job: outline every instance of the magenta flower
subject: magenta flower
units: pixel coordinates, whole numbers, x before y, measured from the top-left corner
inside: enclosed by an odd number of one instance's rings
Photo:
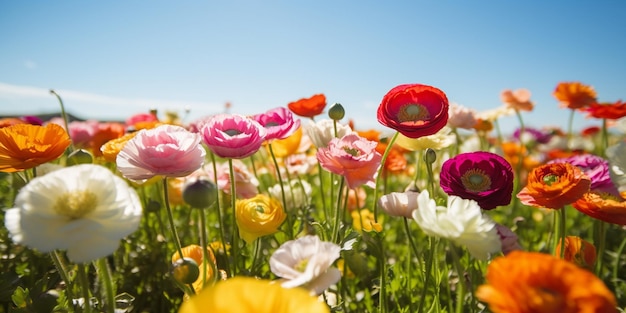
[[[501,205],[506,205],[510,203],[512,197],[514,176],[511,165],[502,157],[493,153],[482,151],[463,153],[447,160],[443,163],[440,178],[440,187],[449,195],[454,195],[464,199],[469,199],[477,201],[480,207],[485,210],[490,210]]]
[[[116,161],[118,170],[128,179],[136,181],[146,180],[158,175],[169,177],[182,177],[190,174],[202,166],[206,152],[202,146],[200,136],[190,132],[179,126],[169,125],[162,125],[152,129],[141,130],[132,139],[128,141],[118,155]]]
[[[277,139],[285,139],[295,132],[300,126],[300,120],[298,119],[294,120],[292,112],[286,108],[281,107],[269,110],[265,113],[256,115],[253,118],[267,130],[266,140]]]
[[[250,118],[241,115],[233,114],[219,114],[214,116],[201,128],[201,134],[204,141],[210,150],[218,156],[224,158],[230,158],[239,159],[247,157],[257,152],[265,140],[267,133],[266,129],[256,121]]]
[[[576,155],[566,158],[552,160],[547,163],[568,163],[581,169],[585,175],[591,179],[590,191],[595,191],[608,193],[617,197],[621,197],[617,188],[610,178],[609,167],[608,161],[598,156],[590,154],[583,154],[581,155]]]
[[[382,158],[381,154],[375,150],[377,143],[366,139],[359,136],[355,133],[351,133],[339,138],[335,138],[330,141],[327,147],[318,148],[316,156],[321,166],[325,169],[333,173],[344,176],[349,188],[353,189],[365,184],[371,187],[375,187],[375,176]]]

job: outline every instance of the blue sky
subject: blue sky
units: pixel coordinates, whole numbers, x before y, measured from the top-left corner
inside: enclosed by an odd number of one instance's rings
[[[158,1],[0,1],[0,115],[58,111],[58,103],[46,90],[56,89],[63,98],[68,111],[85,118],[120,119],[151,109],[184,111],[185,106],[190,108],[189,120],[222,111],[225,101],[232,102],[232,113],[255,114],[318,93],[325,93],[329,103],[341,102],[358,128],[383,128],[376,122],[376,109],[386,91],[401,83],[421,83],[435,86],[445,91],[450,100],[481,111],[500,106],[499,94],[504,89],[528,88],[532,93],[536,111],[522,115],[529,126],[550,125],[565,127],[569,112],[559,108],[551,93],[559,81],[579,81],[595,86],[601,101],[626,100],[626,35],[625,2],[617,1],[317,1]],[[516,120],[509,118],[500,124],[506,132],[518,126]],[[580,127],[594,123],[577,114],[575,126]]]

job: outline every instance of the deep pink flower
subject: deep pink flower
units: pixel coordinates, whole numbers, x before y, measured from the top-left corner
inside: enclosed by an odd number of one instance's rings
[[[157,116],[155,114],[151,113],[138,113],[126,119],[125,123],[127,127],[131,127],[138,123],[145,122],[157,122],[158,120]]]
[[[590,191],[605,192],[620,198],[620,194],[617,188],[610,178],[609,167],[608,161],[598,156],[590,154],[582,154],[580,155],[576,155],[566,158],[552,160],[547,163],[568,163],[581,169],[585,175],[591,179]]]
[[[390,90],[383,98],[377,110],[377,118],[380,123],[397,131],[410,138],[417,138],[435,134],[447,124],[449,105],[447,97],[444,92],[437,88],[431,86],[418,84],[406,84],[397,86]]]
[[[201,144],[201,139],[198,134],[192,133],[179,126],[169,125],[162,125],[152,129],[141,130],[132,139],[128,141],[118,155],[116,161],[118,169],[124,177],[137,181],[146,180],[158,175],[169,177],[182,177],[190,174],[202,166],[206,152]]]
[[[256,121],[250,118],[241,115],[233,114],[219,114],[214,116],[202,126],[201,133],[204,141],[210,150],[218,156],[224,158],[233,158],[238,159],[247,157],[257,152],[265,140],[267,133],[266,129]]]
[[[253,118],[267,130],[266,140],[279,139],[285,139],[295,132],[300,126],[300,119],[294,119],[293,114],[288,108],[281,107],[269,110],[265,113],[255,115]]]
[[[493,153],[482,151],[463,153],[447,160],[443,163],[440,175],[440,187],[449,195],[454,195],[465,199],[469,199],[477,201],[480,207],[485,210],[490,210],[502,205],[508,205],[512,197],[514,176],[511,165],[502,157]]]
[[[318,148],[316,156],[321,166],[325,169],[333,173],[344,176],[349,188],[353,189],[365,184],[371,187],[374,187],[374,179],[382,158],[381,154],[376,151],[377,142],[370,141],[357,135],[356,133],[350,133],[341,138],[335,138],[330,141],[327,147]]]

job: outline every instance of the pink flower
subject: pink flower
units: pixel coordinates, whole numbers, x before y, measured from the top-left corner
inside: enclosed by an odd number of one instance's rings
[[[212,152],[218,156],[224,158],[233,158],[238,159],[247,157],[257,152],[265,140],[267,132],[265,128],[255,120],[241,115],[233,114],[219,114],[214,116],[201,128],[201,134],[204,141]]]
[[[270,110],[265,113],[256,115],[253,118],[263,126],[267,130],[266,140],[277,139],[285,139],[295,132],[300,126],[300,120],[298,119],[294,120],[292,112],[283,107],[278,107]]]
[[[505,255],[513,251],[518,250],[523,250],[518,241],[518,237],[512,230],[505,226],[500,224],[496,224],[496,229],[500,238],[502,246],[502,251]]]
[[[138,113],[126,119],[125,124],[129,127],[133,126],[138,123],[145,122],[155,122],[159,121],[155,114],[149,113]]]
[[[335,138],[330,141],[327,147],[318,148],[317,155],[317,159],[323,168],[333,173],[344,176],[349,188],[353,189],[365,184],[374,188],[374,181],[376,172],[381,163],[382,155],[375,150],[377,143],[366,139],[359,136],[355,133],[351,133],[339,138]]]
[[[448,116],[448,125],[453,128],[472,129],[476,125],[477,121],[476,112],[472,109],[463,106],[456,103],[451,103],[449,107]]]
[[[258,193],[259,180],[251,173],[243,162],[239,160],[232,160],[233,167],[236,197],[239,198],[243,198],[247,199],[256,196]],[[218,188],[227,194],[230,194],[230,186],[231,182],[228,163],[223,163],[216,166],[217,170],[217,183]],[[207,165],[203,167],[207,174],[207,177],[212,181],[214,178],[213,169],[212,165]]]
[[[95,120],[88,120],[86,121],[73,121],[69,123],[69,133],[74,144],[79,147],[87,147],[97,132],[99,128],[99,122]]]
[[[199,135],[190,132],[179,126],[169,125],[162,125],[155,128],[139,131],[135,137],[127,142],[118,155],[116,161],[118,169],[123,176],[131,180],[139,181],[146,180],[158,175],[169,177],[182,177],[190,174],[202,166],[206,152],[200,143],[201,139]]]

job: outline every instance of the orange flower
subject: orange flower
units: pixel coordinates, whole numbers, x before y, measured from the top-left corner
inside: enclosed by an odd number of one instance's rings
[[[303,98],[288,104],[288,108],[295,114],[299,116],[312,118],[322,113],[326,105],[326,98],[324,94],[316,94],[309,98]]]
[[[617,312],[615,297],[598,277],[572,263],[550,255],[532,252],[514,251],[506,256],[497,258],[488,265],[486,277],[487,283],[478,287],[476,297],[481,301],[488,303],[490,310],[495,313],[512,313],[552,312],[573,313],[581,312],[594,313],[606,313]]]
[[[513,168],[517,168],[517,164],[519,163],[520,159],[520,154],[524,153],[523,154],[522,163],[523,168],[528,171],[540,165],[540,162],[536,159],[532,157],[526,155],[527,149],[523,146],[518,143],[514,142],[502,142],[501,146],[505,159],[511,164]]]
[[[17,118],[7,117],[9,118],[4,118],[0,119],[0,128],[2,128],[18,124],[26,124],[27,122],[21,119]]]
[[[116,139],[122,137],[125,133],[125,128],[123,124],[119,123],[103,123],[98,126],[97,131],[91,140],[90,144],[93,155],[97,157],[102,156],[101,147],[106,143],[111,140]]]
[[[109,141],[102,145],[100,149],[105,160],[111,162],[116,163],[116,158],[119,153],[127,142],[135,136],[138,132],[132,132],[134,133],[129,133],[123,136]]]
[[[523,204],[538,207],[542,207],[554,209],[559,209],[566,205],[576,201],[589,191],[591,180],[577,167],[568,163],[551,163],[534,168],[529,174],[528,179],[528,184],[516,195]]]
[[[478,131],[488,132],[494,129],[494,126],[492,122],[488,120],[484,119],[478,118],[476,123],[473,128]]]
[[[385,161],[384,167],[387,174],[388,173],[397,174],[405,171],[407,167],[407,160],[403,153],[398,149],[394,146],[389,152]]]
[[[203,277],[205,277],[205,282],[211,282],[213,278],[213,268],[216,264],[216,259],[211,249],[207,246],[207,255],[210,261],[204,264],[204,257],[201,246],[192,244],[181,249],[184,257],[192,258],[198,265],[199,269],[199,275],[196,281],[192,283],[194,288],[195,292],[199,292],[203,288],[204,284]],[[173,265],[180,257],[178,252],[175,252],[172,256],[171,261]]]
[[[16,172],[35,167],[39,165],[56,159],[62,155],[66,149],[71,143],[69,136],[63,128],[56,124],[49,124],[45,126],[41,126],[28,124],[18,124],[0,129],[0,172]]]
[[[588,113],[587,118],[592,117],[602,119],[618,119],[626,116],[626,104],[620,100],[614,103],[598,103],[594,102],[584,110]]]
[[[586,85],[579,82],[560,82],[557,86],[552,95],[560,102],[560,108],[580,109],[588,106],[596,102],[596,92],[592,86]]]
[[[520,111],[533,111],[534,104],[530,100],[531,93],[526,89],[518,89],[514,91],[510,90],[506,90],[502,91],[501,96],[501,100],[506,106],[514,109]]]
[[[584,268],[591,269],[596,261],[596,250],[594,246],[590,243],[577,236],[566,236],[565,241],[564,250],[564,259]],[[560,241],[556,249],[556,254],[557,256],[561,255],[561,251],[562,245]]]
[[[622,225],[626,225],[626,200],[620,199],[605,193],[590,192],[583,195],[584,196],[572,204],[573,207],[579,211],[593,218],[614,224]]]

